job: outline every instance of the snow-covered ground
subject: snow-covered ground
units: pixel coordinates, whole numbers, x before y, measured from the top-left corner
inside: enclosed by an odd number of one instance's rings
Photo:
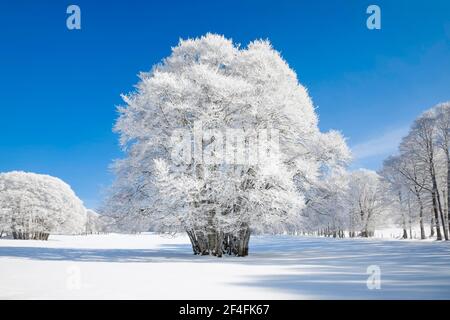
[[[151,234],[133,235],[110,234],[87,236],[52,236],[48,242],[0,239],[0,299],[7,299],[220,299],[321,299],[325,298],[348,299],[450,299],[450,243],[389,240],[337,239],[279,236],[252,236],[250,256],[245,258],[229,257],[222,258],[193,256],[186,236],[169,238]],[[380,269],[381,288],[369,290],[367,284],[369,265],[372,270]]]

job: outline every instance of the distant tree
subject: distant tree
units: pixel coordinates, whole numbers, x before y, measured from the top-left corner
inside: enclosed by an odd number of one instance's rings
[[[445,240],[448,240],[447,224],[444,217],[442,199],[438,186],[439,150],[437,147],[436,138],[436,124],[433,113],[430,111],[426,111],[419,117],[415,121],[408,135],[404,139],[403,143],[408,145],[408,150],[413,153],[417,162],[424,165],[427,170],[430,183],[429,191],[431,195],[432,204],[437,232],[437,239],[441,241],[442,237],[440,227],[442,225]],[[441,219],[441,223],[439,222],[439,218]]]
[[[110,217],[104,217],[102,216],[98,213],[91,209],[87,209],[86,212],[86,226],[85,233],[88,234],[96,234],[103,233],[108,231],[108,224],[107,219]]]
[[[400,148],[402,150],[398,156],[392,156],[385,160],[381,174],[387,182],[389,190],[394,194],[398,195],[397,201],[399,206],[396,212],[400,212],[402,217],[403,236],[405,239],[406,231],[406,222],[405,211],[407,210],[411,219],[412,211],[417,208],[419,220],[421,239],[426,239],[424,224],[424,210],[426,203],[426,193],[429,187],[428,177],[425,168],[415,161],[414,154],[410,153],[403,143]],[[415,197],[415,201],[410,199],[410,194]],[[413,208],[411,208],[411,201],[413,201]]]
[[[385,196],[385,187],[380,176],[374,171],[364,169],[360,169],[350,173],[349,180],[349,186],[347,194],[347,201],[355,218],[354,220],[360,231],[360,237],[369,237],[374,234],[377,224],[387,208]]]
[[[407,185],[405,179],[401,173],[399,167],[399,158],[395,157],[391,157],[384,161],[382,171],[381,169],[380,175],[384,178],[387,183],[386,195],[386,199],[391,205],[391,211],[398,214],[400,218],[400,222],[403,232],[402,239],[408,239],[407,228],[407,208],[408,210],[406,199],[408,196],[409,191],[406,187]],[[395,218],[393,222],[397,222]]]
[[[307,216],[306,223],[306,227],[304,221],[302,227],[310,232],[315,231],[326,236],[340,237],[344,237],[344,230],[351,230],[353,226],[352,222],[352,218],[348,209],[347,194],[349,191],[348,187],[349,179],[349,174],[343,167],[338,167],[331,171],[323,174],[321,178],[307,191],[307,206],[303,214]]]
[[[449,224],[448,220],[450,209],[449,193],[450,183],[450,103],[446,102],[438,105],[422,113],[413,123],[408,133],[401,141],[398,155],[392,156],[385,161],[382,173],[392,191],[403,195],[409,218],[410,226],[414,216],[414,212],[418,212],[421,238],[425,240],[425,218],[431,210],[430,223],[431,237],[436,229],[436,240],[449,239]],[[404,223],[404,234],[406,234]],[[409,191],[405,193],[405,189]]]
[[[447,210],[447,220],[449,224],[448,227],[450,233],[450,170],[450,102],[446,102],[437,105],[433,110],[434,120],[436,124],[436,131],[437,145],[441,148],[444,153],[445,157],[445,172],[446,170],[445,179],[446,194]]]
[[[12,232],[15,238],[28,239],[40,239],[47,240],[49,232],[71,233],[80,233],[84,231],[86,219],[86,211],[81,201],[67,184],[57,178],[46,175],[14,171],[0,174],[0,203],[2,218],[2,224],[8,226],[9,231]]]

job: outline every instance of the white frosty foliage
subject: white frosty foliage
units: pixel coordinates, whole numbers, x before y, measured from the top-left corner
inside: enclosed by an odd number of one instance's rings
[[[172,50],[172,54],[148,73],[142,73],[135,93],[123,96],[126,106],[119,108],[120,115],[115,128],[120,134],[120,140],[128,155],[126,159],[115,162],[115,168],[118,177],[108,204],[110,212],[126,217],[141,215],[150,216],[153,224],[163,230],[172,231],[202,228],[208,226],[223,232],[234,233],[244,225],[267,230],[294,217],[305,207],[305,192],[320,178],[322,169],[343,165],[349,158],[349,151],[341,134],[335,131],[320,133],[318,126],[318,119],[307,91],[299,82],[295,73],[267,41],[254,41],[245,48],[241,48],[222,36],[209,34],[200,38],[183,40]],[[170,156],[179,145],[173,135],[180,129],[194,130],[194,122],[201,122],[203,133],[210,129],[239,129],[249,133],[245,143],[252,144],[252,133],[262,129],[273,128],[279,132],[279,161],[263,161],[256,164],[220,164],[210,165],[193,161],[188,164],[173,163]],[[203,137],[200,151],[208,150],[214,153],[214,136]]]
[[[57,178],[51,176],[32,173],[14,171],[0,174],[0,202],[2,226],[6,228],[10,231],[27,232],[48,232],[71,233],[79,233],[84,231],[86,220],[86,211],[81,200],[75,194],[68,184]]]
[[[412,223],[418,223],[420,227],[420,238],[425,240],[426,236],[425,228],[426,224],[430,224],[430,235],[434,236],[435,232],[438,240],[449,239],[450,187],[450,102],[445,102],[437,105],[421,114],[413,123],[407,135],[403,138],[399,147],[399,153],[395,156],[390,157],[384,162],[383,175],[389,183],[391,188],[398,194],[396,202],[399,210],[392,210],[392,216],[397,216],[398,223],[403,229],[403,238],[407,238],[407,229],[410,228],[410,237],[412,237]]]

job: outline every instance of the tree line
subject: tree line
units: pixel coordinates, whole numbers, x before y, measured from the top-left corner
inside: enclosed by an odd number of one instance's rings
[[[290,232],[300,231],[309,234],[337,237],[354,236],[371,237],[377,228],[397,226],[402,230],[401,238],[413,238],[413,229],[419,229],[419,239],[434,237],[438,240],[449,240],[449,223],[450,203],[449,199],[450,173],[449,137],[450,133],[450,102],[437,105],[421,114],[412,124],[407,135],[403,137],[396,153],[387,158],[378,172],[362,169],[353,171],[343,170],[339,172],[325,173],[322,179],[310,191],[307,209],[291,227]]]

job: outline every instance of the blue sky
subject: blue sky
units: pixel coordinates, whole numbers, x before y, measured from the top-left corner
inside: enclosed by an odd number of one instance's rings
[[[308,88],[317,108],[323,131],[335,127],[343,132],[356,155],[354,167],[379,168],[383,158],[392,152],[414,118],[422,111],[439,102],[450,100],[450,0],[421,1],[364,1],[360,0],[278,1],[132,1],[22,1],[0,2],[0,171],[22,170],[55,175],[68,182],[89,207],[96,207],[102,199],[102,194],[113,178],[108,168],[112,160],[122,156],[112,127],[117,115],[115,107],[121,103],[120,94],[132,91],[139,71],[147,71],[168,54],[179,38],[195,37],[208,32],[220,33],[243,45],[256,38],[268,38],[297,73],[301,83]],[[366,29],[366,7],[374,3],[381,7],[382,30]],[[81,30],[70,31],[66,27],[66,7],[75,3],[81,7]]]

